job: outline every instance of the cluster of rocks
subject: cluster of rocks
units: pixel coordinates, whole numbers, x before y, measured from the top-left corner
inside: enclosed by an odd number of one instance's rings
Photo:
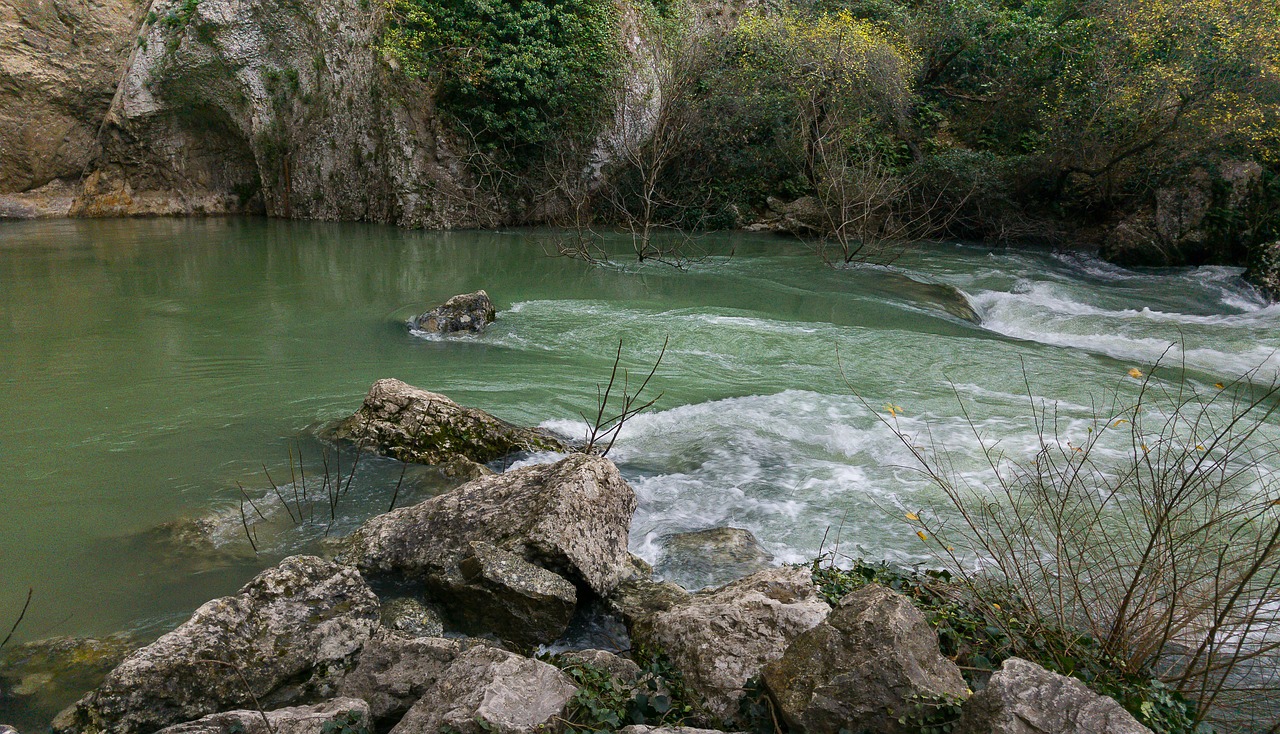
[[[935,632],[905,596],[871,584],[828,606],[805,568],[769,567],[717,587],[695,592],[653,577],[652,569],[626,551],[635,494],[606,458],[573,453],[557,462],[482,476],[444,495],[372,518],[348,538],[335,559],[295,555],[260,573],[236,594],[206,603],[178,628],[122,659],[96,688],[56,718],[57,734],[171,734],[389,732],[400,734],[553,732],[562,729],[580,687],[561,668],[526,653],[563,638],[572,618],[590,605],[624,622],[632,649],[660,650],[681,675],[695,723],[725,732],[741,728],[744,690],[759,680],[782,721],[797,733],[836,734],[841,731],[907,732],[901,718],[913,700],[965,700],[958,732],[1147,732],[1114,701],[1026,661],[1008,660],[983,691],[971,695],[955,664],[940,654]],[[586,649],[557,657],[559,666],[588,665],[607,672],[621,689],[637,690],[642,670],[623,653]],[[699,548],[724,535],[742,573],[766,562],[739,530],[682,539]],[[421,413],[405,409],[382,417],[389,424],[420,421]],[[699,730],[631,726],[627,734],[694,732]]]

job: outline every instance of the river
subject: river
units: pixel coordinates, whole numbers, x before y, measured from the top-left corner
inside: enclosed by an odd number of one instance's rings
[[[711,254],[683,269],[625,258],[625,238],[608,243],[620,256],[605,266],[554,256],[555,234],[546,232],[419,232],[371,225],[298,223],[252,219],[186,219],[0,223],[0,546],[0,625],[16,616],[28,587],[34,589],[31,608],[15,639],[169,629],[206,599],[233,591],[258,569],[289,553],[315,549],[322,534],[339,535],[387,504],[401,467],[388,460],[362,460],[336,522],[294,524],[275,516],[259,532],[260,555],[247,548],[239,513],[241,490],[270,505],[264,465],[278,484],[287,480],[295,450],[313,472],[324,450],[316,428],[353,411],[374,379],[393,376],[511,420],[579,436],[622,339],[625,367],[645,372],[669,341],[651,388],[659,403],[630,423],[611,454],[640,497],[630,546],[653,562],[669,533],[727,525],[750,529],[779,561],[804,561],[839,534],[845,552],[908,564],[930,559],[901,512],[942,503],[899,439],[876,418],[891,404],[902,427],[957,452],[960,471],[982,472],[970,419],[1007,451],[1035,446],[1026,385],[1082,427],[1092,404],[1161,357],[1205,390],[1253,368],[1264,383],[1280,370],[1280,306],[1265,306],[1230,267],[1128,272],[1084,255],[940,243],[918,246],[889,267],[827,268],[804,244],[767,235],[711,235],[697,243]],[[453,294],[486,288],[500,310],[497,322],[482,336],[431,341],[408,334],[403,319]],[[176,519],[220,517],[216,554],[181,558],[155,528]],[[432,471],[413,470],[404,484],[400,504],[428,496],[443,486]]]

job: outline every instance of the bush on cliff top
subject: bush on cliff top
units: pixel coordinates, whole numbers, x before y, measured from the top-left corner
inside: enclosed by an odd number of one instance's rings
[[[538,151],[550,144],[581,137],[599,115],[612,112],[612,98],[620,66],[619,17],[613,2],[601,0],[388,0],[388,18],[382,41],[384,53],[397,60],[406,74],[435,83],[438,104],[451,115],[483,153],[503,152],[504,162],[529,163],[538,160]]]

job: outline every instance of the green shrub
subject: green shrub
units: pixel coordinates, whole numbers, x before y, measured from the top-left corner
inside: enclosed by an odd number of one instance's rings
[[[613,112],[612,98],[620,70],[619,18],[613,2],[604,0],[389,0],[388,21],[382,39],[383,52],[397,60],[406,74],[435,83],[439,105],[453,117],[485,152],[502,152],[507,160],[527,165],[539,160],[539,152],[549,145],[587,137],[596,121]]]

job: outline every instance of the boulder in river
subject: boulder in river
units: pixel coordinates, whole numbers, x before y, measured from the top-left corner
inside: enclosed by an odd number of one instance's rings
[[[281,706],[330,694],[336,681],[353,665],[362,646],[377,627],[379,601],[356,570],[311,556],[293,556],[259,574],[236,594],[205,603],[181,626],[131,655],[107,675],[104,683],[55,720],[55,731],[71,734],[140,734],[228,709],[256,706],[255,698],[265,705]]]
[[[957,734],[1023,734],[1027,732],[1051,732],[1055,734],[1150,734],[1151,730],[1141,724],[1113,699],[1091,692],[1081,681],[1051,672],[1032,662],[1017,658],[1009,658],[991,677],[986,687],[965,702],[960,719],[953,731]]]
[[[418,701],[392,730],[392,734],[437,734],[445,730],[461,734],[529,734],[556,728],[555,723],[577,691],[570,679],[552,665],[492,647],[475,647],[459,656],[442,676]]]
[[[483,289],[473,293],[457,295],[450,298],[443,304],[410,319],[409,324],[410,328],[416,331],[425,333],[446,334],[461,332],[479,333],[495,320],[496,313],[492,301]]]
[[[445,464],[461,457],[474,462],[485,463],[519,451],[566,451],[568,446],[547,432],[515,426],[478,409],[464,407],[445,396],[418,388],[395,379],[381,379],[372,385],[360,409],[334,427],[334,437],[351,441],[364,448],[408,462],[431,464]]]
[[[792,640],[823,621],[830,609],[820,598],[807,569],[786,567],[762,571],[715,590],[691,595],[650,616],[632,618],[631,633],[634,642],[665,651],[674,667],[683,673],[685,684],[706,709],[703,713],[721,721],[732,721],[736,716],[745,683],[769,663],[781,658]]]
[[[577,453],[553,464],[531,466],[477,479],[443,495],[372,518],[351,535],[347,556],[367,573],[426,580],[459,572],[462,560],[474,554],[471,542],[479,541],[507,551],[588,588],[604,596],[632,571],[626,543],[637,498],[610,460],[596,456]]]
[[[721,585],[769,567],[774,559],[759,543],[753,534],[743,528],[719,527],[705,530],[673,534],[666,538],[662,555],[655,569],[656,573],[689,589],[698,589]]]
[[[233,731],[242,734],[333,734],[339,732],[368,732],[371,728],[369,706],[365,701],[352,698],[339,698],[315,705],[284,708],[266,712],[245,709],[213,714],[191,722],[175,725],[161,730],[156,734],[226,734]]]
[[[968,688],[956,664],[940,654],[936,633],[908,598],[874,583],[845,596],[826,620],[793,639],[781,657],[764,668],[763,680],[782,717],[791,728],[809,734],[837,734],[842,731],[871,731],[895,734],[908,731],[898,721],[912,696],[962,698],[968,696]]]

